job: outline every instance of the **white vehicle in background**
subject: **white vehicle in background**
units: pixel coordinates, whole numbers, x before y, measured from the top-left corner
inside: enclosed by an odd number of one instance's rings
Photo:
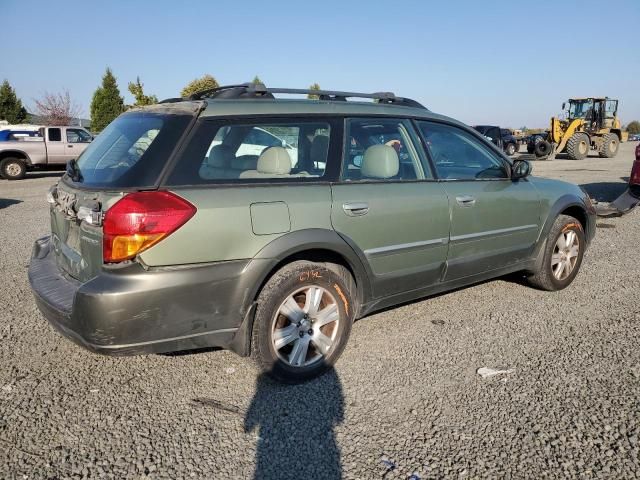
[[[76,159],[86,148],[93,139],[92,134],[80,127],[60,126],[40,128],[36,137],[27,133],[21,134],[17,132],[8,135],[7,139],[0,142],[0,176],[10,180],[15,180],[23,178],[29,170],[51,166],[64,166],[69,160]]]
[[[235,154],[236,157],[255,157],[256,162],[261,153],[267,148],[276,146],[285,148],[291,159],[292,167],[296,166],[298,159],[298,149],[290,144],[285,140],[259,127],[253,127],[243,140]],[[208,158],[212,148],[223,143],[217,137],[224,138],[227,132],[224,127],[212,142],[207,153]]]

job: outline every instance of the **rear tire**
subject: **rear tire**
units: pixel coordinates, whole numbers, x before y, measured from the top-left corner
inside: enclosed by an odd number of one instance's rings
[[[319,376],[335,363],[344,349],[348,339],[356,308],[356,287],[353,278],[348,270],[341,265],[296,261],[285,266],[273,275],[260,292],[252,334],[252,344],[251,355],[259,368],[277,380],[287,383],[296,383]]]
[[[533,154],[535,149],[535,148],[534,144],[528,143],[527,144],[527,153],[529,154]]]
[[[528,278],[529,283],[533,286],[546,291],[555,291],[563,289],[570,285],[579,271],[585,250],[586,244],[583,228],[579,221],[573,217],[566,215],[559,215],[555,221],[548,235],[543,254],[542,265],[539,271]]]
[[[16,158],[9,157],[11,158],[6,158],[0,162],[0,175],[8,180],[18,180],[24,178],[26,174],[26,164],[23,160]]]
[[[602,158],[612,158],[616,156],[618,152],[619,148],[619,139],[617,135],[613,133],[608,134],[604,135],[602,143],[599,150],[599,156]]]
[[[587,157],[590,149],[590,143],[589,138],[586,134],[582,133],[576,133],[571,136],[567,142],[565,151],[570,159],[575,160],[581,160]]]

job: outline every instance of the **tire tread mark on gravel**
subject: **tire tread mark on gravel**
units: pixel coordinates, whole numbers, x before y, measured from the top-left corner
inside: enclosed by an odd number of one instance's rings
[[[224,403],[214,399],[206,398],[192,398],[192,404],[199,406],[211,407],[220,410],[235,414],[237,415],[244,416],[245,412],[240,408],[234,405]]]

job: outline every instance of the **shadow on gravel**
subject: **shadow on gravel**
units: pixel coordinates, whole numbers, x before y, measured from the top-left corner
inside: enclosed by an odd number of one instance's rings
[[[244,429],[246,433],[258,429],[258,438],[254,479],[298,479],[315,478],[342,479],[340,453],[335,436],[334,427],[344,421],[344,400],[341,383],[334,369],[332,368],[319,378],[301,384],[287,385],[277,383],[264,373],[257,378],[256,392],[244,419]]]
[[[599,182],[597,183],[583,184],[579,185],[588,193],[590,197],[600,202],[612,202],[626,190],[628,186],[626,183],[616,182]]]
[[[162,356],[173,357],[187,356],[192,355],[202,354],[215,351],[220,351],[223,349],[219,347],[205,347],[197,349],[185,350],[171,352],[159,353],[158,355]]]
[[[22,201],[21,200],[0,198],[0,209],[3,209],[16,204],[22,203]]]

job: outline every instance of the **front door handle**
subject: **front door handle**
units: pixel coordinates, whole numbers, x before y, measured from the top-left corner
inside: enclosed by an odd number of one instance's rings
[[[369,209],[368,203],[364,202],[354,202],[352,203],[343,203],[342,207],[345,213],[350,216],[360,216],[364,215],[368,213]]]
[[[463,195],[455,197],[457,202],[459,206],[468,207],[475,205],[476,201],[475,197],[468,195]]]

